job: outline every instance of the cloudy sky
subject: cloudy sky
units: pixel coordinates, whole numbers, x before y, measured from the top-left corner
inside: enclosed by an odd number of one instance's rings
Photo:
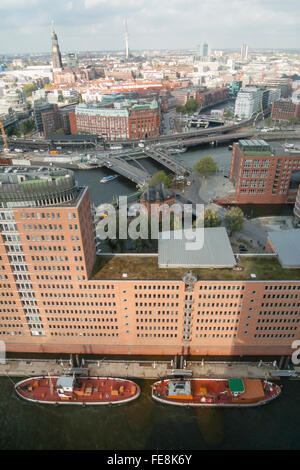
[[[245,41],[250,47],[285,48],[298,48],[300,27],[300,0],[0,0],[0,53],[44,52],[50,50],[51,19],[54,23],[62,51],[85,50],[119,50],[124,48],[124,17],[128,18],[129,44],[132,49],[193,48],[203,41],[207,41],[212,48],[222,48],[239,47]]]

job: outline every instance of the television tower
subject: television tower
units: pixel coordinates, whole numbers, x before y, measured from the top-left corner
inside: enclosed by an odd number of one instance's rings
[[[125,31],[125,58],[127,61],[129,57],[129,53],[128,38],[128,32],[127,23],[127,19],[126,17],[124,21]]]

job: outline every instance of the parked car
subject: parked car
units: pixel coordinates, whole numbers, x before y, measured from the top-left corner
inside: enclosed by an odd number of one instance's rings
[[[242,244],[240,244],[239,247],[240,252],[248,252],[248,250],[246,246]]]

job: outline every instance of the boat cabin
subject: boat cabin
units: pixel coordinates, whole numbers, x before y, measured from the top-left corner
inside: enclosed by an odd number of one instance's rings
[[[74,380],[75,380],[73,376],[69,376],[63,375],[58,378],[56,385],[56,389],[58,393],[59,394],[63,395],[72,393],[74,388]]]
[[[184,399],[188,398],[192,398],[191,385],[190,381],[171,381],[169,382],[168,393],[168,397],[171,398],[180,398]]]

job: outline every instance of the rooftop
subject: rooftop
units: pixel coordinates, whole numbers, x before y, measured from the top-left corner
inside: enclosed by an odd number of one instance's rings
[[[181,281],[187,271],[187,267],[177,268],[159,268],[157,255],[148,256],[138,255],[117,255],[101,255],[97,257],[90,280],[138,280],[142,281],[161,280],[166,280]],[[231,268],[224,269],[218,268],[213,269],[207,268],[193,268],[192,270],[199,280],[232,281],[247,281],[252,280],[256,281],[267,280],[286,280],[287,281],[300,280],[300,269],[283,269],[276,256],[241,256],[238,265],[241,269]],[[255,274],[257,278],[252,278],[250,274]],[[122,274],[126,274],[125,278]]]
[[[268,237],[270,241],[278,256],[279,260],[281,264],[284,268],[300,268],[300,229],[291,229],[289,230],[284,230],[276,232],[268,232]]]
[[[196,245],[192,243],[190,248],[188,245],[190,240],[185,236],[185,232],[177,230],[168,233],[169,239],[162,238],[166,232],[160,234],[158,246],[158,263],[160,267],[181,267],[192,268],[196,267],[207,268],[231,268],[235,266],[236,262],[226,230],[223,226],[214,228],[197,229],[194,233],[197,235],[196,240],[199,240],[199,249],[192,249]],[[177,234],[182,239],[176,239]]]

